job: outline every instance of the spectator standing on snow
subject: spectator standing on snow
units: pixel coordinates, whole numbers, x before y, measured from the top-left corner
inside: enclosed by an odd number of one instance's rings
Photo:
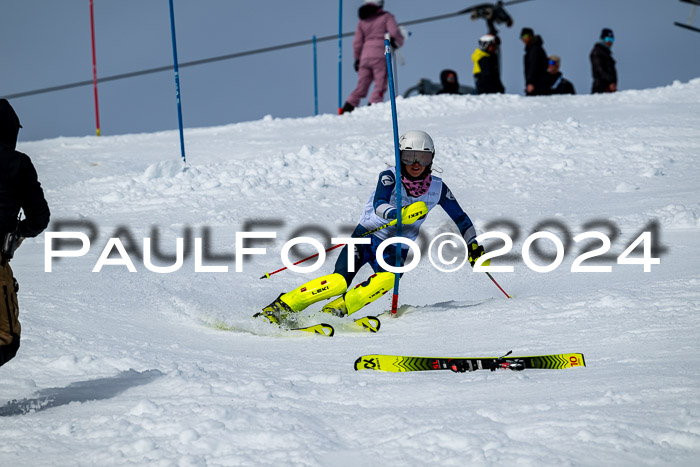
[[[604,28],[601,33],[600,39],[594,46],[590,54],[590,58],[593,78],[592,93],[616,92],[617,88],[617,76],[615,64],[616,63],[612,56],[611,48],[614,42],[614,34],[612,30],[608,28]]]
[[[360,105],[360,100],[367,95],[370,86],[374,81],[374,87],[369,99],[369,104],[382,102],[388,85],[387,78],[388,74],[384,49],[385,32],[390,34],[392,47],[397,49],[403,45],[404,40],[394,16],[383,9],[383,0],[365,0],[364,4],[359,8],[358,13],[360,20],[357,26],[353,42],[354,67],[358,75],[357,86],[350,95],[342,108],[341,113],[350,112]]]
[[[550,94],[576,94],[573,84],[568,80],[564,78],[560,70],[561,58],[555,54],[548,57],[548,70]]]
[[[497,36],[490,34],[485,34],[479,40],[479,45],[472,54],[473,68],[473,72],[477,94],[504,93],[504,87],[500,79]]]
[[[15,150],[19,130],[22,126],[13,108],[6,99],[0,99],[0,366],[12,359],[19,349],[21,331],[17,293],[19,287],[9,263],[17,246],[26,237],[35,237],[45,229],[49,222],[50,212],[34,166],[28,156]],[[20,209],[24,212],[25,219],[18,221]]]
[[[548,62],[547,55],[543,48],[543,40],[539,35],[535,35],[533,30],[527,26],[521,30],[521,40],[525,44],[524,67],[526,89],[525,87],[526,95],[531,96],[544,95],[548,94],[548,76],[547,72]]]

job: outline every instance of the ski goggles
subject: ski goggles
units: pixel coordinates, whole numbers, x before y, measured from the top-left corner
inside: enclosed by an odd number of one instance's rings
[[[614,37],[612,37],[608,36],[603,39],[605,42],[614,43]]]
[[[548,62],[549,66],[553,66],[558,65],[558,62],[557,62],[553,60],[549,60]]]
[[[432,162],[433,158],[433,154],[429,151],[407,150],[402,150],[400,154],[402,163],[408,165],[412,165],[417,162],[422,166],[425,167],[429,166]]]

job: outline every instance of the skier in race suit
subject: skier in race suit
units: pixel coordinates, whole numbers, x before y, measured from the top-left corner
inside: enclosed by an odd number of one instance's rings
[[[371,195],[352,237],[368,237],[372,243],[353,246],[352,272],[348,260],[348,245],[344,247],[336,262],[334,273],[312,280],[289,292],[281,294],[275,301],[263,309],[262,315],[275,324],[286,321],[292,314],[303,310],[313,303],[337,297],[323,307],[323,311],[342,317],[353,313],[385,294],[394,287],[395,274],[384,270],[378,262],[376,256],[377,249],[384,240],[396,236],[396,225],[390,226],[365,235],[397,219],[396,184],[397,175],[394,166],[380,173],[375,191]],[[455,223],[468,246],[469,260],[472,266],[478,258],[484,254],[484,248],[476,242],[476,232],[471,220],[461,207],[450,190],[440,177],[432,175],[431,171],[435,150],[431,137],[423,131],[410,131],[400,136],[401,168],[399,176],[402,193],[402,222],[409,222],[402,226],[402,236],[414,240],[418,237],[420,228],[430,210],[439,204]],[[349,287],[359,269],[368,263],[375,272],[367,280],[351,289]],[[395,262],[397,243],[389,245],[384,251],[383,258],[386,263],[393,266]],[[401,252],[401,265],[405,261],[409,246],[403,245]],[[488,259],[483,265],[489,265]]]

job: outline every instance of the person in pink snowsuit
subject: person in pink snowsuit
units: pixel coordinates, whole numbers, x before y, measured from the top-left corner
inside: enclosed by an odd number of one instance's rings
[[[388,85],[386,59],[384,53],[384,35],[388,32],[391,38],[392,47],[397,48],[403,45],[404,40],[394,16],[390,13],[383,10],[383,0],[365,0],[364,4],[360,7],[358,13],[360,20],[357,26],[353,42],[354,67],[358,74],[357,86],[348,98],[342,109],[342,113],[350,112],[359,106],[361,99],[367,95],[370,86],[374,81],[374,88],[369,100],[370,104],[382,102]]]

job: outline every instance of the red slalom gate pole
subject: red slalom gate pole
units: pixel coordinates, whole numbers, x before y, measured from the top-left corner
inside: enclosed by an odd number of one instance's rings
[[[96,130],[97,136],[100,136],[99,108],[98,101],[97,76],[96,67],[96,55],[95,40],[94,23],[93,0],[90,0],[89,4],[90,12],[91,35],[92,51],[93,77],[94,96],[95,106]]]

